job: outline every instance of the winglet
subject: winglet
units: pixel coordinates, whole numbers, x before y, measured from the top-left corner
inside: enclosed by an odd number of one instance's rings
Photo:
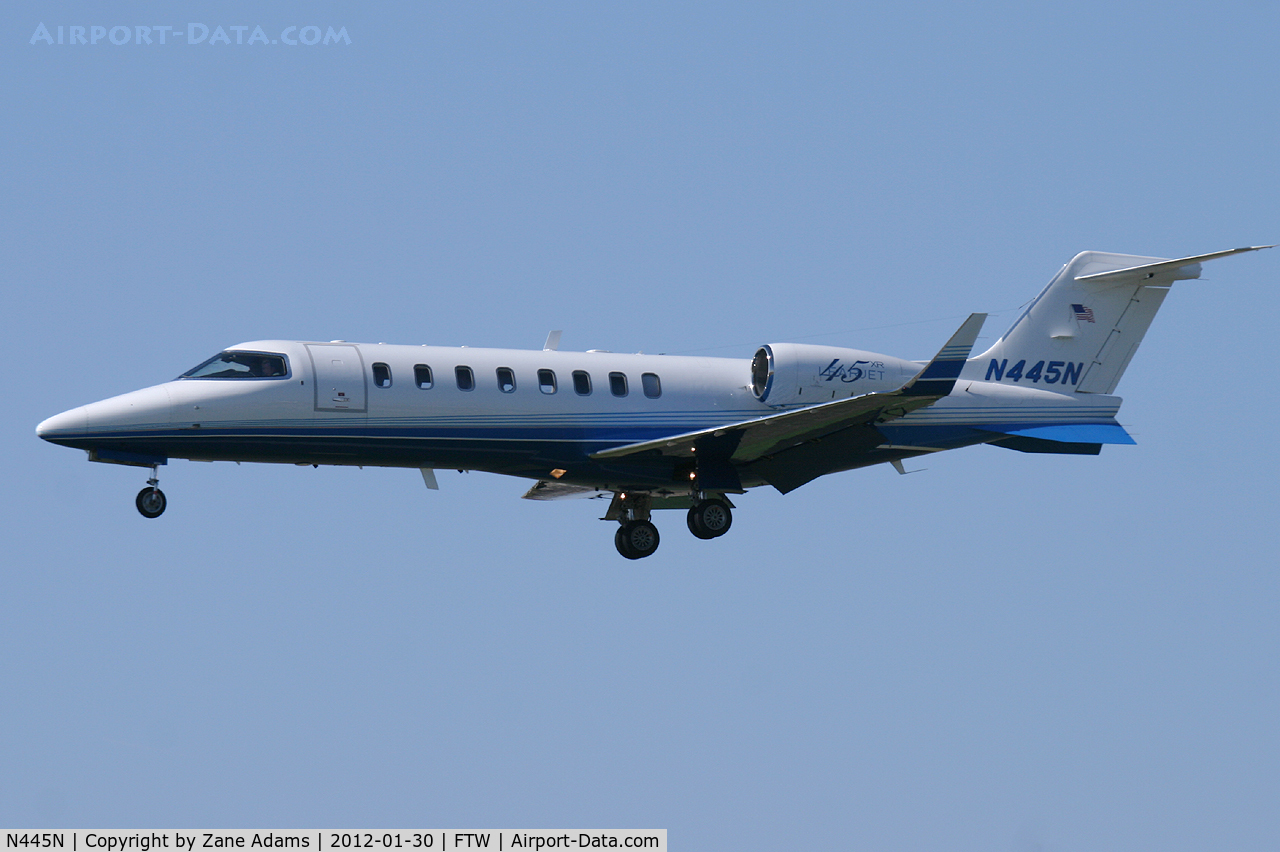
[[[558,350],[562,334],[562,330],[554,330],[549,332],[548,336],[544,344],[543,351],[554,351]]]
[[[985,313],[973,313],[962,325],[922,371],[901,389],[902,395],[943,397],[950,394],[971,353],[974,344],[987,316]]]

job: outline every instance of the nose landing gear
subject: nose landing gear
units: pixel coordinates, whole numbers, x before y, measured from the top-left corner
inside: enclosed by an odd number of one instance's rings
[[[155,518],[163,514],[167,505],[167,500],[164,494],[158,487],[158,475],[155,467],[153,465],[151,478],[147,480],[148,485],[138,493],[135,503],[137,509],[145,518]]]

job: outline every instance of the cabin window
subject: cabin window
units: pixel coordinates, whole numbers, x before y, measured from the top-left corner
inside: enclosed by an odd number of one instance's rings
[[[472,369],[468,366],[457,366],[455,369],[455,376],[458,389],[464,391],[470,391],[474,389],[475,385],[474,375]]]
[[[498,367],[496,373],[499,389],[505,393],[511,393],[515,391],[516,385],[514,374],[511,368],[503,367]]]
[[[428,365],[421,364],[417,364],[414,368],[415,383],[419,389],[429,389],[433,387],[433,377],[431,369]]]
[[[644,373],[642,376],[642,384],[644,395],[649,398],[659,398],[661,395],[661,385],[659,376],[653,373]]]
[[[381,388],[390,388],[392,381],[390,367],[385,363],[374,363],[372,367],[375,386]]]
[[[583,396],[590,395],[592,391],[590,375],[584,371],[574,371],[572,375],[573,379],[574,389],[577,394]]]
[[[183,374],[178,378],[223,379],[262,378],[285,378],[290,375],[285,357],[279,354],[226,351],[219,354]]]
[[[540,389],[543,394],[555,394],[557,390],[556,374],[551,369],[539,369],[537,375]]]
[[[628,393],[628,386],[626,374],[619,372],[611,372],[609,376],[611,393],[617,397],[625,397]]]

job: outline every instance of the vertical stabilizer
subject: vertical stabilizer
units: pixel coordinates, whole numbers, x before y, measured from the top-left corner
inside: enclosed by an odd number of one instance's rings
[[[1064,393],[1112,394],[1174,281],[1200,277],[1201,262],[1267,246],[1242,248],[1174,260],[1086,251],[1069,261],[990,350],[967,362],[964,378],[1020,385]]]

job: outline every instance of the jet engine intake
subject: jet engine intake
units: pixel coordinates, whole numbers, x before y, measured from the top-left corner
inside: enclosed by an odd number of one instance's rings
[[[874,392],[895,390],[917,374],[922,365],[885,355],[866,351],[815,345],[781,343],[764,345],[758,349],[751,363],[750,388],[758,400],[774,407],[815,404]]]

